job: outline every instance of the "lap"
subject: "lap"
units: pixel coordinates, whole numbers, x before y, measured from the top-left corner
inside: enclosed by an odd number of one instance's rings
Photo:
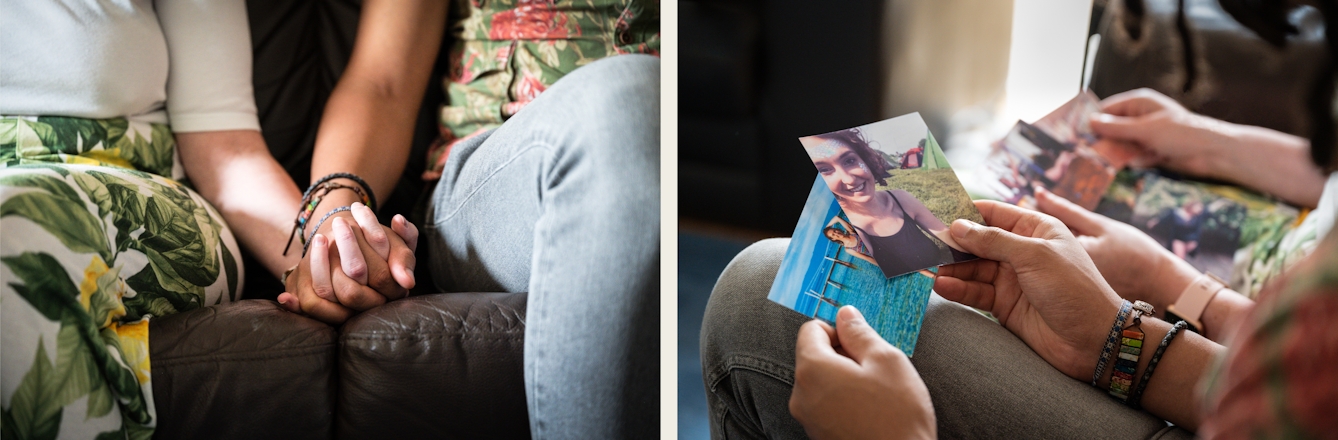
[[[28,136],[10,131],[20,138],[0,155],[8,158],[0,167],[0,303],[0,320],[5,340],[0,360],[1,392],[6,412],[23,407],[32,411],[13,411],[13,428],[28,435],[57,434],[63,437],[92,437],[105,431],[148,431],[154,426],[147,324],[153,318],[235,299],[241,286],[238,246],[220,215],[192,190],[172,179],[110,164],[143,161],[142,153],[154,151],[157,162],[171,155],[170,131],[155,128],[149,136],[107,135],[105,127],[117,128],[115,121],[62,120],[22,121],[5,119],[12,130],[55,129],[54,136]],[[90,145],[90,138],[103,143],[123,142],[127,149]],[[63,133],[78,139],[56,145]],[[89,127],[105,129],[92,137]],[[75,146],[84,151],[58,150]]]

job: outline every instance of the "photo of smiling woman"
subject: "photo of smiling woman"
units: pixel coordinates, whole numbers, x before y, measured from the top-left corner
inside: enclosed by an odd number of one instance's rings
[[[924,173],[941,170],[951,175],[951,169],[933,170],[913,169],[899,170],[903,153],[879,151],[870,145],[870,141],[861,130],[867,126],[801,138],[801,142],[817,169],[850,221],[850,226],[886,276],[891,277],[931,267],[976,258],[962,250],[951,238],[947,224],[934,215],[923,202],[909,191],[892,183],[893,173]],[[914,139],[899,139],[908,151],[927,138],[922,134]],[[955,187],[965,195],[954,175]],[[896,122],[899,118],[878,123]]]

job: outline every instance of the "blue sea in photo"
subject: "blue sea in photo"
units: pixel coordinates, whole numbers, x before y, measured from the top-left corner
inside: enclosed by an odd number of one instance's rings
[[[841,244],[828,240],[822,231],[833,217],[844,216],[834,197],[821,178],[817,176],[768,297],[773,301],[805,315],[833,323],[839,306],[855,305],[883,338],[909,355],[913,353],[934,279],[920,271],[887,279],[877,265],[849,255]],[[931,268],[927,271],[935,274],[938,268]]]

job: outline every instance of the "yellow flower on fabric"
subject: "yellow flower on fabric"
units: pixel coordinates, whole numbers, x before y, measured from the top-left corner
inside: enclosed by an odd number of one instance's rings
[[[135,374],[138,382],[142,384],[148,382],[151,371],[148,344],[149,319],[142,319],[134,323],[124,324],[113,324],[112,327],[120,341],[120,352],[123,361]]]
[[[84,271],[84,276],[79,288],[79,297],[80,303],[90,314],[99,325],[99,328],[106,328],[114,319],[125,315],[126,311],[122,301],[126,287],[119,276],[120,268],[109,268],[99,255],[94,255],[89,265]]]
[[[113,149],[89,151],[79,155],[63,155],[66,163],[105,166],[115,166],[130,169],[135,169],[134,165],[120,156],[120,148],[111,148]]]

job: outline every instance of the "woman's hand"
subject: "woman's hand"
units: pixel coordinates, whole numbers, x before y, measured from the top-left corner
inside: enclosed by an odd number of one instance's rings
[[[1090,124],[1094,132],[1102,138],[1130,143],[1141,149],[1141,154],[1133,160],[1134,165],[1144,167],[1163,167],[1198,177],[1227,178],[1219,175],[1222,167],[1214,161],[1222,159],[1219,148],[1227,137],[1230,124],[1190,112],[1173,99],[1153,90],[1144,88],[1113,95],[1100,102],[1104,113],[1091,118]]]
[[[837,313],[837,330],[816,319],[801,326],[796,347],[795,382],[789,404],[791,413],[804,427],[809,436],[818,439],[841,438],[934,438],[936,430],[935,418],[928,390],[905,354],[882,339],[853,306],[844,306]]]
[[[1153,305],[1160,315],[1200,273],[1185,261],[1175,256],[1146,234],[1132,226],[1089,211],[1049,192],[1042,189],[1037,191],[1037,209],[1062,221],[1076,237],[1109,285],[1122,297],[1130,301],[1143,300]]]
[[[389,233],[377,222],[373,212],[359,203],[354,203],[349,213],[336,214],[313,239],[307,256],[288,280],[287,292],[280,295],[279,300],[290,311],[309,314],[330,324],[340,324],[356,311],[363,311],[406,296],[415,283],[413,272],[416,262],[414,255],[418,233],[417,228],[398,214],[393,218]],[[325,234],[334,235],[334,247]],[[350,226],[349,218],[356,220],[357,227]]]
[[[1082,246],[1059,220],[1036,212],[993,201],[975,201],[988,227],[959,219],[949,228],[959,244],[982,259],[942,267],[933,289],[946,299],[991,312],[1002,324],[1025,342],[1046,361],[1068,376],[1085,381],[1090,380],[1111,325],[1122,301],[1105,281]]]

